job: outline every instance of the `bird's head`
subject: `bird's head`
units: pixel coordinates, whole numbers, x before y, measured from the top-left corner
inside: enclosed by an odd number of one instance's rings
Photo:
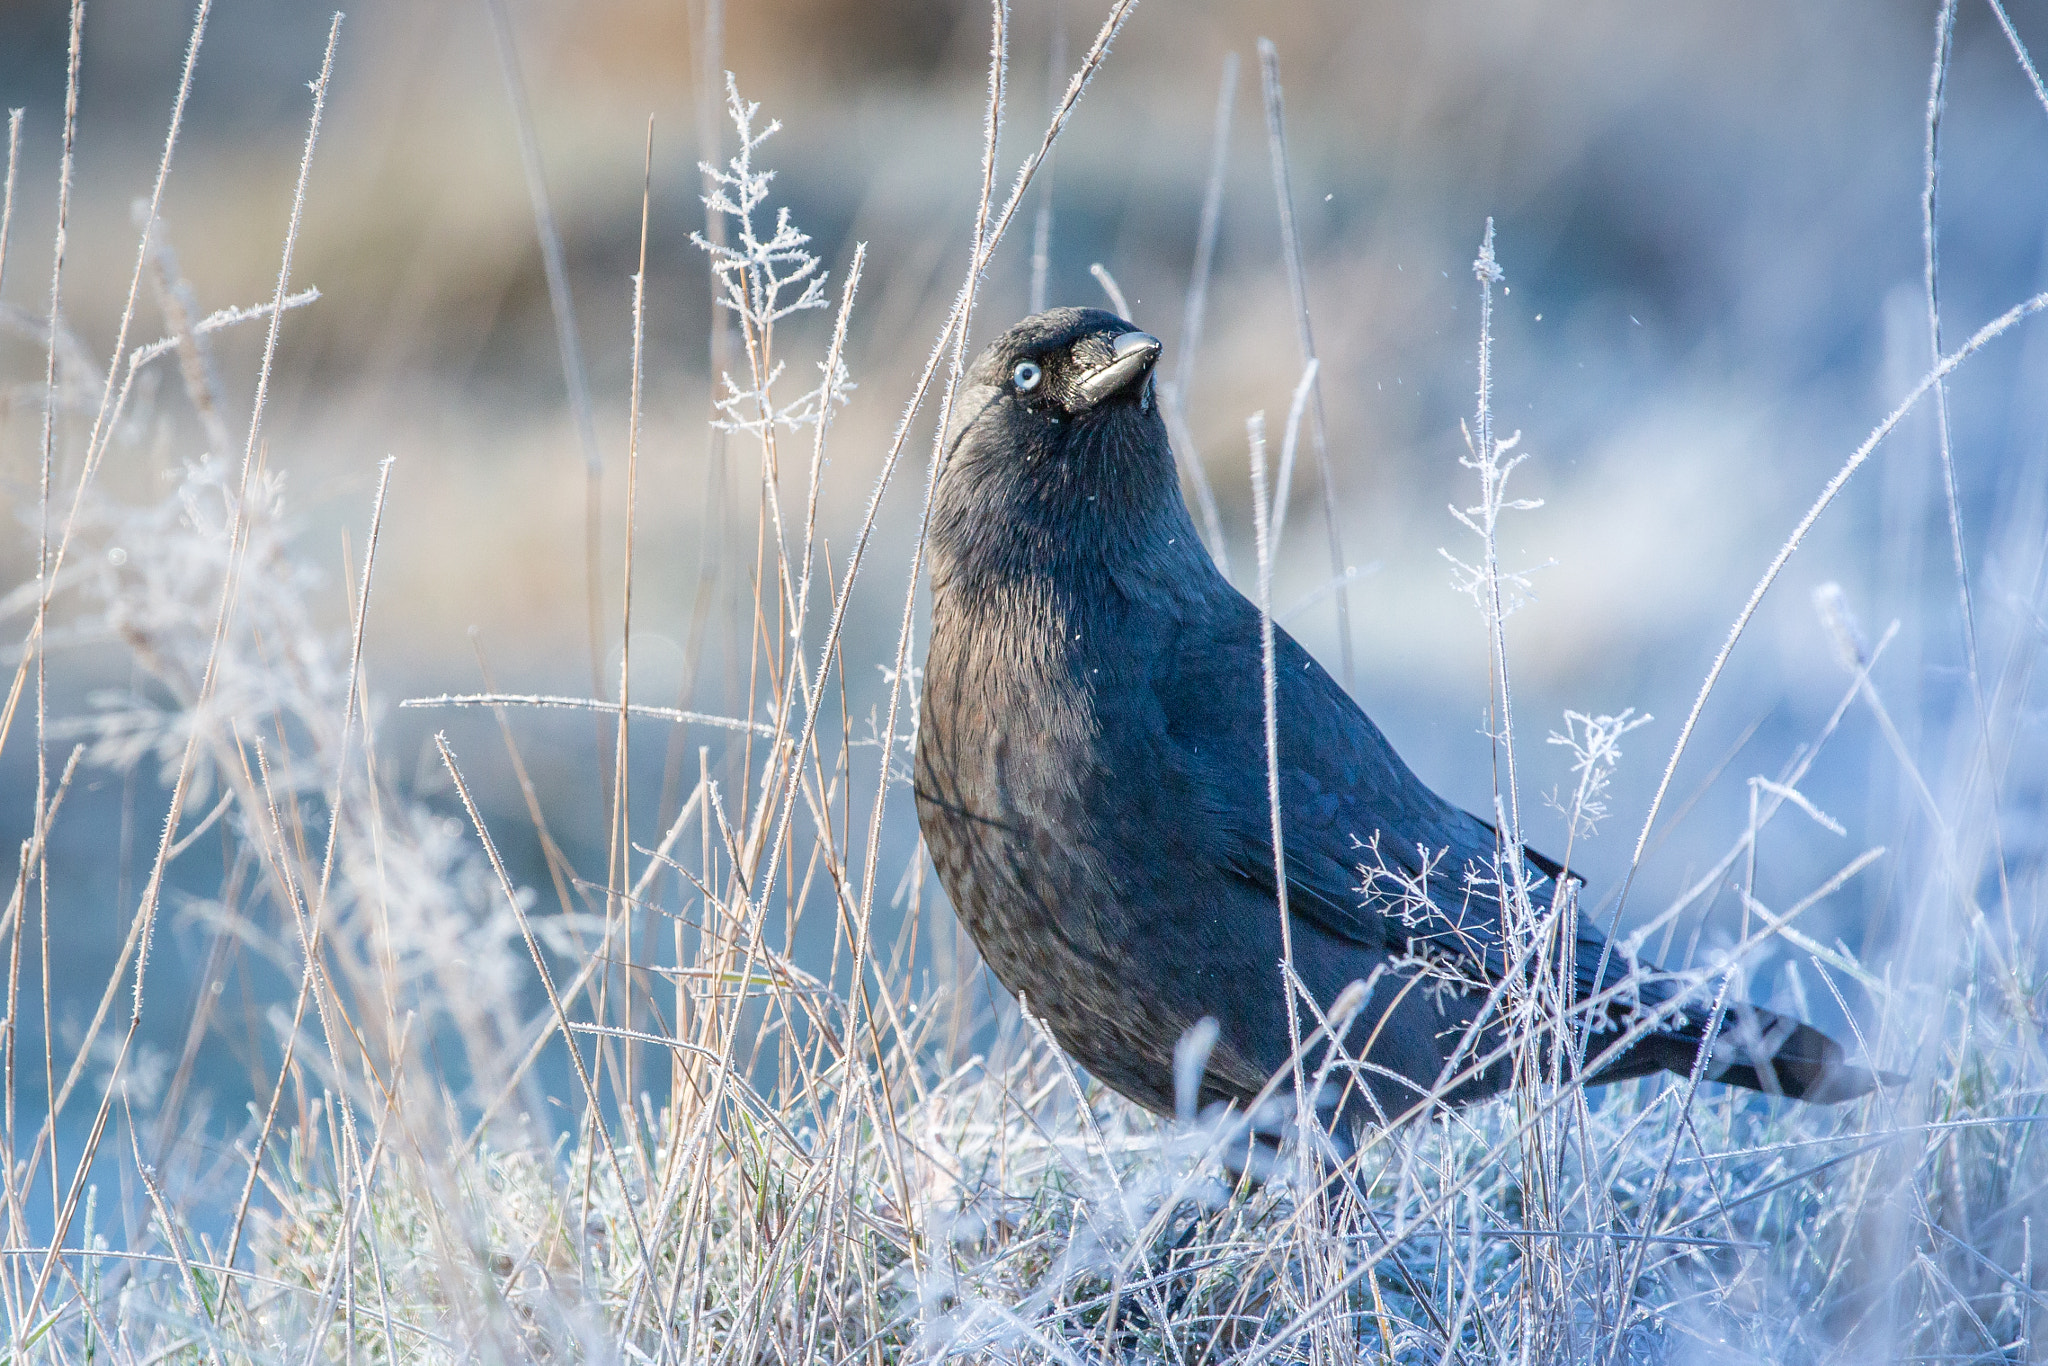
[[[995,340],[975,362],[956,401],[942,474],[933,541],[942,556],[976,547],[1007,553],[1058,550],[1092,556],[1136,549],[1164,526],[1167,541],[1184,525],[1193,540],[1155,390],[1152,370],[1162,349],[1159,340],[1110,312],[1061,307],[1026,318]]]
[[[1149,417],[1155,404],[1151,372],[1162,348],[1159,340],[1114,314],[1095,309],[1059,308],[1029,317],[1014,325],[983,352],[967,378],[970,386],[997,393],[1025,425],[1042,425],[1050,431],[1072,422],[1099,424],[1130,416]]]

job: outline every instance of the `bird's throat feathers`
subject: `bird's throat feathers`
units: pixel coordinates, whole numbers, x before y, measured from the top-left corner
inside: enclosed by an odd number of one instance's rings
[[[1214,571],[1188,514],[1156,404],[1038,422],[1007,420],[1009,414],[987,413],[975,423],[976,410],[1005,400],[991,390],[964,393],[962,439],[951,444],[936,496],[931,541],[934,587],[942,591],[1051,572],[1088,578],[1104,575],[1128,591],[1186,580],[1190,572]]]

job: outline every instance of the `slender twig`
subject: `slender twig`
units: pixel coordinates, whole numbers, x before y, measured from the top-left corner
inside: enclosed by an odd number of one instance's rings
[[[608,901],[605,951],[609,953],[614,924],[619,929],[625,966],[623,977],[623,1022],[629,1034],[633,1028],[633,907],[618,898],[629,876],[630,837],[628,808],[632,607],[638,464],[641,433],[645,324],[645,294],[655,118],[648,116],[643,175],[643,197],[638,265],[632,281],[632,348],[624,530],[621,637],[610,841],[611,856],[608,886],[615,891]],[[628,1041],[623,1050],[621,1115],[630,1125],[635,1095],[635,1046]],[[640,1143],[631,1145],[637,1161],[645,1162]]]
[[[593,690],[603,691],[603,616],[600,592],[602,458],[561,237],[551,205],[534,118],[504,0],[485,0],[502,78],[511,108],[524,178],[539,243],[565,390],[585,469],[585,585],[587,634]]]
[[[1053,155],[1049,155],[1041,173],[1033,226],[1028,301],[1028,311],[1034,315],[1045,311],[1048,305],[1051,236],[1054,216],[1053,195],[1055,163]],[[1064,4],[1056,0],[1051,7],[1053,28],[1049,45],[1047,69],[1047,99],[1049,108],[1059,99],[1060,82],[1067,60],[1067,30]]]
[[[1171,378],[1160,386],[1161,407],[1195,495],[1209,549],[1223,575],[1229,577],[1229,560],[1216,499],[1186,417],[1186,408],[1192,397],[1194,365],[1206,315],[1206,305],[1220,225],[1232,117],[1239,70],[1237,52],[1226,52],[1218,89],[1209,168],[1174,369]]]
[[[1310,1121],[1301,1054],[1301,1029],[1295,982],[1292,924],[1289,903],[1281,797],[1275,630],[1271,611],[1272,543],[1270,534],[1274,513],[1268,490],[1264,414],[1255,413],[1247,422],[1255,524],[1255,545],[1258,563],[1257,600],[1260,622],[1262,703],[1269,825],[1282,956],[1280,966],[1282,989],[1286,996],[1290,1051],[1293,1059],[1292,1085],[1297,1128],[1305,1134]]]
[[[1270,161],[1280,222],[1282,248],[1296,320],[1302,362],[1305,367],[1316,359],[1299,231],[1294,211],[1285,130],[1284,97],[1276,46],[1262,37],[1259,46]],[[1346,565],[1337,515],[1333,473],[1329,456],[1326,423],[1320,384],[1311,387],[1310,428],[1321,482],[1322,502],[1332,578],[1344,576]],[[1353,650],[1347,588],[1339,588],[1334,594],[1341,678],[1348,687],[1353,681]]]
[[[398,705],[403,708],[450,707],[497,707],[512,706],[554,709],[584,710],[615,713],[621,710],[618,704],[600,699],[538,694],[493,693],[478,694],[448,694],[402,700]],[[768,736],[776,734],[774,726],[706,713],[634,703],[624,709],[630,716],[701,725]]]
[[[1103,289],[1113,312],[1128,320],[1132,315],[1131,306],[1111,272],[1101,262],[1091,263],[1090,274]]]
[[[2008,937],[2016,942],[2011,890],[2005,848],[1997,766],[1991,735],[1991,720],[1983,686],[1975,607],[1964,535],[1954,453],[1946,380],[1936,379],[1933,392],[1944,499],[1971,702],[1981,747],[1975,761],[1981,768],[1987,791],[1986,819]],[[1943,341],[1939,288],[1940,266],[1939,243],[1940,136],[1953,49],[1953,33],[1958,0],[1944,0],[1938,15],[1927,108],[1922,204],[1923,278],[1931,365],[1941,362]],[[1975,769],[1966,788],[1966,801],[1975,788]]]
[[[2004,5],[2000,0],[1987,0],[1999,22],[2018,61],[2027,76],[2038,101],[2048,110],[2048,90],[2030,54],[2020,38]]]
[[[48,327],[38,485],[37,607],[31,644],[35,669],[36,833],[41,836],[47,823],[49,799],[46,639],[48,610],[56,576],[50,545],[52,489],[58,397],[58,343],[74,164],[83,14],[83,0],[72,0],[63,145],[49,298]],[[49,937],[49,875],[47,838],[37,838],[37,874],[41,935],[41,1003],[44,1044],[45,1097],[55,1097]],[[59,1213],[59,1176],[55,1154],[54,1108],[52,1114],[51,1204],[53,1217]],[[32,1318],[40,1303],[50,1266],[46,1263],[25,1317]],[[4,749],[6,722],[0,720],[0,749]],[[61,1227],[52,1237],[52,1243],[64,1240]],[[10,1016],[18,1001],[9,999]],[[9,721],[15,699],[9,697]]]
[[[24,110],[16,107],[8,112],[8,148],[4,187],[4,194],[0,194],[0,286],[4,286],[5,270],[10,240],[20,148],[20,134]]]
[[[1269,537],[1272,554],[1277,557],[1282,541],[1295,467],[1302,421],[1320,367],[1318,361],[1312,359],[1305,363],[1292,396],[1283,436],[1279,473],[1270,516],[1271,522]],[[1341,590],[1353,577],[1347,572],[1338,574],[1319,591],[1321,596]]]
[[[706,261],[710,284],[706,329],[710,392],[700,501],[702,519],[693,592],[676,695],[679,706],[693,696],[715,605],[728,528],[726,473],[727,448],[725,427],[717,420],[717,379],[730,369],[730,322],[720,296],[716,264],[727,243],[725,215],[716,208],[710,191],[716,187],[712,172],[700,170],[705,215],[704,236],[713,248]],[[717,95],[723,64],[723,0],[704,0],[702,25],[697,32],[694,90],[695,124],[699,168],[721,164],[722,123],[718,116]],[[687,729],[677,729],[670,736],[665,759],[660,810],[665,814],[673,807],[686,755]]]

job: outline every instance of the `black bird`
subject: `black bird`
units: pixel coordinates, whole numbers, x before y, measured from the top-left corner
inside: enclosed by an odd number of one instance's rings
[[[931,523],[932,625],[917,740],[914,781],[921,826],[942,883],[993,972],[1091,1073],[1146,1108],[1174,1112],[1176,1042],[1206,1016],[1218,1025],[1199,1100],[1248,1102],[1292,1060],[1268,793],[1260,614],[1215,568],[1187,513],[1151,377],[1161,342],[1108,312],[1063,307],[1020,321],[980,356],[959,396]],[[1461,1105],[1505,1090],[1514,1069],[1493,986],[1511,971],[1495,889],[1496,829],[1438,797],[1413,774],[1362,710],[1290,636],[1276,628],[1278,763],[1293,966],[1324,1011],[1355,980],[1373,984],[1344,1041],[1366,1063],[1340,1110],[1347,1127],[1398,1117],[1427,1099]],[[1692,1069],[1711,1023],[1711,1008],[1580,927],[1564,973],[1585,1016],[1589,1082]],[[1712,1079],[1813,1101],[1852,1098],[1877,1082],[1815,1028],[1740,1002],[1726,1010],[1704,1074]],[[1525,850],[1534,904],[1549,907],[1564,868]]]

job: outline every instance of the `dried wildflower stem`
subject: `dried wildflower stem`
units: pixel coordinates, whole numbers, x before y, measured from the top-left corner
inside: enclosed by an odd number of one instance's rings
[[[1235,50],[1225,53],[1218,90],[1208,173],[1172,379],[1160,386],[1161,406],[1196,497],[1209,549],[1224,577],[1229,577],[1229,560],[1215,496],[1186,418],[1186,406],[1191,399],[1194,365],[1206,317],[1206,306],[1220,224],[1234,102],[1239,73],[1239,59]]]
[[[1498,554],[1497,523],[1500,510],[1529,504],[1511,504],[1505,498],[1506,478],[1519,458],[1503,462],[1501,457],[1514,443],[1514,437],[1500,443],[1494,435],[1492,408],[1492,352],[1491,321],[1493,285],[1505,277],[1494,254],[1494,223],[1489,216],[1474,271],[1482,291],[1473,459],[1469,462],[1481,474],[1482,498],[1477,513],[1483,548],[1481,594],[1489,631],[1490,707],[1497,714],[1490,730],[1496,774],[1495,797],[1503,871],[1512,870],[1512,888],[1518,899],[1526,901],[1526,865],[1521,856],[1521,828],[1514,734],[1504,629],[1509,611]]]
[[[369,597],[394,458],[387,456],[379,465],[379,480],[365,547],[365,557],[356,600],[353,605],[349,668],[345,693],[343,722],[336,754],[336,770],[329,807],[329,823],[316,895],[307,909],[303,931],[305,966],[297,1011],[279,1069],[280,1084],[289,1073],[307,993],[314,989],[314,978],[320,971],[329,895],[342,826],[350,741],[358,714],[361,689],[362,652]],[[343,1072],[338,1033],[328,1016],[325,998],[317,998],[321,1009],[323,1034],[337,1075]],[[354,1106],[344,1100],[340,1114],[347,1136],[349,1161],[360,1171],[360,1142],[355,1130]],[[279,874],[289,876],[283,831],[279,825]],[[375,1067],[363,1042],[357,1034],[366,1069]],[[254,1149],[259,1158],[267,1145],[267,1133]],[[138,1018],[141,1007],[139,973],[136,1006]],[[343,1009],[337,997],[336,1011]]]
[[[47,826],[49,801],[46,640],[47,616],[56,570],[51,554],[51,504],[58,397],[58,343],[74,164],[83,14],[82,0],[72,0],[63,144],[49,299],[49,326],[38,481],[37,607],[30,650],[35,669],[36,808],[35,827],[39,833]],[[49,934],[49,873],[47,839],[38,840],[37,871],[45,1096],[55,1095]],[[61,1208],[54,1114],[51,1127],[51,1213],[55,1217]],[[49,1270],[47,1261],[24,1317],[34,1318]],[[6,722],[0,720],[0,750],[4,750]]]
[[[630,877],[630,826],[628,808],[632,610],[639,446],[641,436],[645,325],[645,293],[650,212],[654,117],[648,116],[643,169],[643,195],[638,264],[632,283],[632,340],[622,582],[621,648],[610,825],[607,920],[604,951],[609,954],[615,927],[624,964],[622,980],[624,1026],[630,1035],[634,1025],[634,907],[621,896]],[[623,1067],[620,1100],[621,1120],[633,1129],[637,1047],[629,1040],[622,1047]],[[640,1142],[630,1145],[645,1177],[645,1156]]]
[[[1055,161],[1050,155],[1042,171],[1033,226],[1027,311],[1035,315],[1046,310],[1050,267],[1050,245],[1053,222],[1053,194]],[[1052,5],[1052,32],[1049,45],[1046,75],[1048,107],[1056,102],[1060,93],[1059,81],[1067,61],[1067,29],[1064,3]]]
[[[705,213],[704,236],[713,248],[707,269],[710,288],[706,325],[708,372],[711,380],[701,501],[704,515],[676,698],[679,706],[694,695],[729,532],[726,432],[719,419],[717,380],[730,369],[730,331],[714,265],[719,251],[727,246],[725,217],[715,206],[716,173],[703,170],[721,163],[721,127],[715,94],[723,66],[723,0],[703,0],[700,24],[695,24],[694,123]],[[664,815],[674,806],[685,759],[686,732],[672,733],[665,758],[660,809]]]
[[[2043,105],[2044,111],[2048,111],[2048,87],[2016,30],[2002,0],[1987,0],[1991,7],[2023,71],[2026,75],[2038,101]]]
[[[802,636],[808,622],[813,571],[813,553],[819,494],[831,408],[828,404],[820,412],[814,435],[796,616],[791,635],[798,647],[793,655],[800,673],[803,667]],[[812,1253],[815,1275],[823,1277],[842,1192],[840,1185],[842,1170],[858,1156],[848,1152],[849,1130],[843,1125],[835,1128],[825,1162],[827,1184],[824,1208],[831,1213]],[[826,375],[836,374],[842,363],[847,327],[865,261],[866,243],[857,244],[846,278],[825,365]],[[855,996],[865,996],[867,934],[857,931],[854,936],[851,979]],[[793,801],[783,807],[769,859],[771,869],[780,861],[793,813]],[[829,800],[812,814],[823,843],[830,841]],[[832,654],[821,654],[815,672],[820,686],[831,670]],[[832,868],[835,897],[843,906],[846,901],[841,870]],[[807,711],[804,744],[815,752],[816,733]],[[778,709],[780,720],[786,724],[787,707]],[[803,695],[815,705],[807,688]]]
[[[292,1075],[306,1001],[311,1001],[320,1020],[321,1040],[327,1050],[329,1067],[336,1078],[345,1076],[340,1052],[341,1032],[336,1023],[340,1002],[323,959],[311,898],[293,874],[292,829],[281,815],[266,747],[260,739],[255,744],[263,811],[267,819],[271,859],[296,929],[301,960],[300,1005],[294,1017],[279,1071],[281,1077]],[[337,1107],[349,1135],[346,1150],[337,1153],[338,1174],[346,1181],[360,1156],[353,1129],[353,1107],[344,1096],[338,1106],[329,1105],[330,1117]]]
[[[1293,206],[1285,129],[1284,96],[1276,47],[1269,39],[1260,38],[1259,49],[1269,154],[1280,223],[1281,242],[1304,366],[1316,359],[1299,233]],[[1321,481],[1323,511],[1333,579],[1345,579],[1346,565],[1337,516],[1333,474],[1328,451],[1325,414],[1319,384],[1311,390],[1310,428]],[[1339,587],[1334,596],[1342,681],[1348,686],[1353,682],[1353,652],[1347,588]]]
[[[4,186],[4,192],[0,192],[0,285],[4,285],[8,248],[10,241],[20,149],[20,134],[24,110],[16,107],[8,112],[8,147]]]
[[[1271,526],[1269,533],[1271,553],[1277,556],[1284,530],[1286,513],[1295,468],[1302,419],[1319,371],[1319,361],[1311,359],[1305,364],[1292,396],[1286,425],[1284,429],[1279,474],[1270,515]]]
[[[791,638],[800,642],[809,617],[819,503],[827,437],[836,406],[828,402],[820,406],[814,426],[812,456],[808,474],[803,547],[798,566],[798,593]],[[847,329],[866,258],[866,242],[857,242],[848,268],[823,369],[828,377],[843,372]],[[826,656],[822,655],[817,672],[821,679],[827,671]],[[804,667],[800,650],[794,658],[799,671]]]
[[[1300,1015],[1296,983],[1281,801],[1275,632],[1271,610],[1272,545],[1270,530],[1275,515],[1268,488],[1264,415],[1261,411],[1247,420],[1257,562],[1257,604],[1260,618],[1262,704],[1268,805],[1276,902],[1282,951],[1280,969],[1286,1002],[1296,1128],[1305,1136],[1310,1122],[1303,1067]]]
[[[477,694],[447,694],[405,699],[399,703],[400,708],[453,707],[521,707],[580,710],[616,713],[622,710],[617,703],[600,699],[541,694],[524,694],[489,692]],[[696,725],[773,737],[775,726],[707,713],[634,703],[623,709],[633,717],[665,720],[681,724]]]
[[[30,869],[45,870],[48,863],[41,853],[47,827],[53,817],[56,798],[53,794],[50,811],[38,817],[20,863],[3,931],[10,934],[5,1019],[0,1022],[0,1072],[0,1107],[4,1107],[7,1171],[0,1174],[0,1198],[4,1198],[9,1241],[27,1241],[26,1221],[14,1183],[16,1081],[15,1076],[21,937],[19,930]],[[22,109],[10,110],[4,196],[0,198],[0,285],[4,283],[19,163]],[[10,1321],[18,1334],[24,1327],[13,1292],[13,1275],[0,1273],[0,1294],[6,1297]],[[0,725],[0,751],[4,751],[6,731],[26,673],[18,668]]]
[[[32,829],[30,837],[22,846],[15,882],[4,914],[0,914],[0,936],[9,938],[7,1011],[0,1021],[0,1069],[4,1069],[4,1132],[9,1158],[9,1171],[0,1175],[12,1239],[27,1240],[28,1230],[15,1181],[18,1160],[15,1069],[19,1022],[18,1008],[21,940],[31,870],[45,867],[44,846],[86,747],[78,744],[73,749],[52,790],[47,806],[47,817]],[[0,1276],[0,1288],[12,1283]],[[25,1170],[33,1172],[32,1162]]]
[[[43,643],[54,570],[50,553],[50,518],[57,396],[58,337],[74,160],[83,5],[80,0],[72,0],[69,41],[65,114],[49,302],[49,326],[38,480],[37,605],[33,633],[0,722],[0,752],[4,746],[29,661],[35,662],[36,800],[33,833],[39,918],[45,1097],[55,1095],[48,934],[49,907],[47,838],[50,798],[47,747],[47,681]],[[16,1153],[10,1148],[5,1179],[13,1221],[24,1230],[27,1222],[23,1201],[34,1172],[32,1166],[17,1179]],[[51,1265],[47,1258],[27,1305],[16,1308],[13,1276],[6,1278],[11,1319],[18,1326],[35,1320]],[[8,1016],[10,1023],[19,1019],[18,977],[10,974]],[[60,1200],[58,1165],[53,1152],[50,1180],[52,1214],[59,1212]],[[51,1125],[53,1151],[56,1133]]]
[[[114,381],[138,305],[146,266],[151,257],[161,205],[192,84],[195,67],[209,17],[212,0],[199,0],[189,35],[183,67],[150,200],[143,216],[135,263],[91,434],[88,439],[86,469],[95,466],[110,436],[110,413],[115,390]],[[74,495],[74,517],[80,502]],[[85,484],[81,479],[80,497]]]
[[[1118,315],[1127,319],[1131,318],[1131,307],[1111,272],[1100,261],[1090,265],[1090,274],[1103,290],[1112,311]]]
[[[67,242],[69,202],[75,144],[78,69],[82,34],[83,3],[74,3],[67,84],[63,162],[53,260],[45,396],[39,554],[39,605],[28,658],[37,659],[39,695],[43,687],[40,643],[46,622],[47,606],[87,489],[110,434],[110,411],[115,392],[114,381],[138,305],[140,287],[191,88],[196,62],[210,12],[211,0],[201,0],[190,31],[182,72],[169,121],[163,150],[141,230],[136,262],[78,483],[54,555],[50,546],[50,482],[54,443],[57,355],[62,275]],[[9,158],[4,209],[0,209],[0,281],[4,281],[6,245],[11,218],[21,110],[13,110],[9,122]],[[6,718],[0,718],[0,751],[4,748],[13,709],[11,697]],[[39,760],[39,798],[46,795],[46,761]],[[44,729],[39,701],[38,737]]]
[[[593,692],[604,691],[602,580],[602,458],[561,237],[552,210],[537,133],[510,20],[502,0],[486,0],[500,71],[513,117],[523,174],[539,244],[567,400],[584,465],[584,578],[587,640]],[[598,731],[600,763],[603,751],[601,724]]]
[[[347,772],[348,747],[361,707],[363,650],[370,592],[395,457],[387,456],[379,463],[379,476],[365,543],[365,554],[356,599],[352,606],[349,663],[329,822],[316,899],[312,907],[316,928],[324,916],[338,847]]]
[[[1992,741],[1990,707],[1984,691],[1976,616],[1957,479],[1946,380],[1936,379],[1933,393],[1944,500],[1968,683],[1980,747],[1964,791],[1965,807],[1973,799],[1980,765],[1987,796],[1984,818],[1988,826],[2007,939],[2017,942],[2001,808],[1998,766]],[[1939,228],[1940,136],[1953,49],[1954,23],[1959,0],[1944,0],[1938,15],[1927,105],[1922,206],[1923,280],[1929,340],[1929,363],[1938,365],[1942,357],[1943,334],[1939,290]]]

